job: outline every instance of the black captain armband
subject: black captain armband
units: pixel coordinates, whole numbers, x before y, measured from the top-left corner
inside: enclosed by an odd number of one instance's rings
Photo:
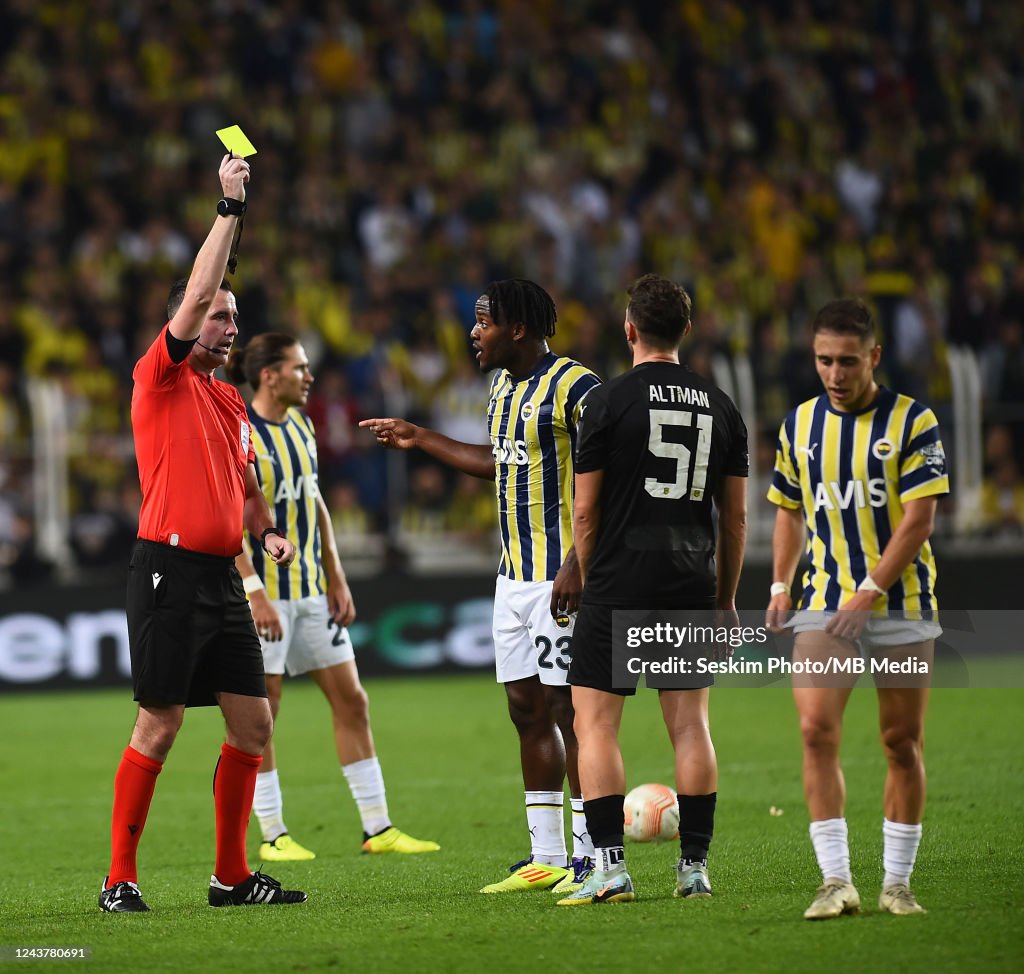
[[[275,534],[282,538],[286,539],[286,536],[279,528],[271,526],[263,531],[260,537],[260,544],[266,552],[266,539],[268,535]]]

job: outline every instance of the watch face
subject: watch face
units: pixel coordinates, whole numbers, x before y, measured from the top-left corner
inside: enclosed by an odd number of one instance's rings
[[[228,207],[227,203],[225,199],[221,199],[217,205],[217,209],[218,213],[222,216],[228,215]]]

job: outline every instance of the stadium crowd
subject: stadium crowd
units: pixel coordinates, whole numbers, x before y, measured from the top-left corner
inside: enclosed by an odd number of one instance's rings
[[[759,466],[769,470],[777,425],[791,405],[820,391],[807,351],[806,325],[816,308],[838,294],[857,294],[871,302],[884,333],[883,381],[932,405],[944,427],[951,423],[948,348],[966,344],[981,357],[986,413],[984,531],[1021,534],[1024,524],[1024,229],[1020,173],[1024,170],[1024,7],[949,0],[714,0],[632,5],[584,0],[356,0],[175,0],[8,0],[0,14],[0,558],[16,581],[45,576],[51,568],[34,555],[28,384],[47,377],[64,387],[71,422],[72,546],[79,565],[124,564],[139,503],[128,423],[132,365],[165,321],[166,282],[185,272],[210,220],[208,166],[221,150],[213,132],[238,122],[256,145],[249,213],[234,285],[244,335],[275,329],[300,335],[318,376],[309,408],[319,431],[322,479],[343,531],[462,532],[475,539],[493,531],[491,488],[426,467],[397,471],[354,424],[365,415],[408,415],[459,439],[476,439],[487,383],[466,353],[474,299],[488,280],[519,275],[544,283],[560,310],[553,348],[610,377],[627,365],[621,329],[624,284],[647,270],[674,278],[694,294],[695,329],[683,349],[692,368],[706,374],[716,353],[749,357],[757,379]]]

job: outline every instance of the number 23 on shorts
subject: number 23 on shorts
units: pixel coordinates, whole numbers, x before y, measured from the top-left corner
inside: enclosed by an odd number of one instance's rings
[[[567,671],[571,660],[571,651],[572,637],[567,635],[558,638],[552,647],[552,642],[547,636],[539,635],[535,638],[535,644],[539,651],[538,660],[538,667],[545,669],[553,669],[556,665],[560,668]],[[556,654],[552,661],[551,656],[553,648]]]

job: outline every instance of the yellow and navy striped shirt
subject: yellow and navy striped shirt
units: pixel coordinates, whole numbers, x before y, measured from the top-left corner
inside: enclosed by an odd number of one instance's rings
[[[904,504],[911,500],[950,492],[945,456],[936,419],[931,409],[910,398],[880,387],[876,400],[858,414],[835,411],[825,394],[799,405],[788,415],[780,429],[773,480],[767,496],[771,502],[792,510],[802,509],[807,527],[810,567],[804,577],[800,608],[814,610],[835,610],[854,593],[859,583],[872,571],[904,515]],[[936,567],[930,544],[926,541],[912,562],[875,608],[878,615],[893,610],[913,616],[937,609],[935,597]]]
[[[572,543],[573,460],[577,428],[585,395],[601,381],[595,374],[575,361],[548,352],[531,374],[518,378],[501,369],[492,382],[488,405],[488,427],[496,469],[496,490],[502,551],[498,573],[519,581],[553,580]]]
[[[263,579],[268,597],[273,600],[294,600],[324,593],[326,589],[325,578],[321,565],[321,544],[317,516],[318,477],[316,444],[313,424],[309,418],[296,409],[289,409],[284,422],[276,423],[263,419],[250,408],[251,436],[256,455],[256,474],[277,525],[297,547],[296,557],[289,567],[280,567],[267,557],[258,538],[247,533],[245,541],[257,573]]]

